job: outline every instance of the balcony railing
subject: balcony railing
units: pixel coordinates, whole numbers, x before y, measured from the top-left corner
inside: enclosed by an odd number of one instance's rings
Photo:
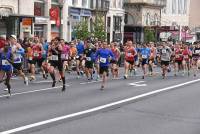
[[[148,5],[161,6],[166,6],[166,1],[168,0],[125,0],[124,3],[127,4],[141,4]]]

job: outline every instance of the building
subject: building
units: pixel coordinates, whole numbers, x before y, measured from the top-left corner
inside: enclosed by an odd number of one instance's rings
[[[190,3],[189,19],[189,26],[193,34],[196,34],[196,39],[199,40],[200,40],[200,17],[199,13],[200,11],[199,4],[200,6],[200,1],[198,0],[191,0]]]
[[[14,34],[21,38],[27,37],[33,34],[34,30],[33,31],[34,25],[34,11],[33,0],[1,0],[0,3],[0,34],[4,34],[8,36],[12,34]]]
[[[125,41],[128,39],[132,40],[139,43],[144,41],[144,29],[147,28],[153,28],[153,29],[160,25],[161,19],[161,9],[166,6],[166,0],[125,0],[125,5],[124,3],[126,13],[125,18],[125,24],[124,37]],[[156,32],[156,36],[157,38],[157,34]]]
[[[110,6],[109,10],[107,14],[107,38],[109,42],[115,41],[123,43],[121,42],[123,42],[124,24],[125,10],[123,8],[123,4],[124,4],[122,0],[111,0],[110,2]]]
[[[169,35],[167,36],[161,36],[161,38],[167,38],[172,34],[173,36],[171,37],[176,37],[175,40],[181,40],[185,41],[190,38],[192,38],[192,36],[191,36],[187,33],[189,24],[189,20],[190,6],[191,1],[194,1],[192,0],[167,0],[167,3],[165,8],[163,8],[161,18],[161,23],[163,32],[167,33],[171,33],[169,34],[161,34],[164,35]]]

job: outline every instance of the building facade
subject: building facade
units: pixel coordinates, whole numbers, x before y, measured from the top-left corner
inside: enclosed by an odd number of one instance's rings
[[[43,37],[49,41],[53,38],[59,36],[67,41],[71,41],[71,40],[76,38],[75,32],[75,28],[78,23],[84,20],[88,22],[89,31],[92,31],[92,25],[95,21],[95,17],[100,13],[104,17],[105,29],[108,33],[107,35],[108,41],[119,40],[121,41],[123,37],[123,30],[124,10],[122,9],[123,5],[123,0],[0,0],[0,34],[4,34],[8,35],[15,34],[22,39],[26,37],[35,36]],[[59,19],[57,20],[52,19],[51,14],[51,10],[58,9],[59,11]]]
[[[128,39],[132,40],[139,43],[144,41],[144,29],[148,27],[152,27],[159,26],[161,22],[161,9],[166,6],[166,0],[125,0],[125,9],[126,13],[125,20],[125,31],[124,35],[125,37],[125,41]]]
[[[123,43],[121,42],[123,42],[124,24],[125,10],[123,8],[124,1],[122,0],[111,0],[110,2],[110,6],[109,10],[107,14],[107,38],[109,42],[115,41]]]
[[[196,34],[196,39],[199,40],[200,40],[200,17],[199,13],[200,11],[199,4],[200,6],[200,1],[198,0],[191,0],[190,4],[189,19],[189,26],[193,34]]]
[[[161,23],[163,30],[163,32],[167,33],[171,33],[166,35],[174,35],[171,37],[177,37],[174,39],[178,40],[182,40],[186,41],[188,39],[193,37],[186,33],[188,29],[189,23],[190,5],[191,1],[194,1],[192,0],[167,0],[167,3],[165,8],[163,8],[161,18]],[[164,35],[166,34],[162,34]],[[162,38],[164,38],[163,36]]]
[[[27,0],[1,0],[0,3],[0,34],[3,34],[8,36],[12,34],[14,34],[21,38],[23,37],[27,37],[33,34],[34,30],[34,11],[33,0],[25,1]]]

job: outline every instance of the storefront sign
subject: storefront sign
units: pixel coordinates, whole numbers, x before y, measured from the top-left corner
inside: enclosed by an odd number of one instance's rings
[[[91,16],[92,14],[90,10],[82,9],[81,12],[80,16],[81,15],[82,16]]]
[[[32,24],[32,18],[23,18],[22,21],[22,25],[25,26],[31,26]]]
[[[39,17],[35,17],[35,24],[47,24],[49,20],[49,18]]]
[[[80,9],[74,8],[70,8],[69,11],[70,15],[77,16],[81,15],[80,14]]]

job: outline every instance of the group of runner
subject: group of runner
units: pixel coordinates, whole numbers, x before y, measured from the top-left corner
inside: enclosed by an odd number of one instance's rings
[[[155,74],[154,67],[156,66],[160,66],[162,71],[162,76],[164,80],[166,78],[166,74],[174,68],[174,75],[177,76],[177,74],[181,69],[184,76],[186,72],[189,76],[192,72],[195,77],[200,66],[200,43],[196,43],[195,45],[191,46],[178,42],[175,44],[168,42],[163,42],[159,44],[156,44],[152,42],[138,45],[135,44],[131,41],[127,41],[123,46],[123,51],[120,51],[119,44],[115,42],[108,43],[99,41],[93,42],[88,39],[84,41],[77,40],[67,43],[62,39],[58,38],[58,37],[54,39],[49,43],[37,37],[32,38],[28,39],[24,48],[18,43],[15,35],[11,35],[1,48],[0,57],[1,62],[0,67],[2,76],[6,78],[2,80],[8,88],[8,92],[11,96],[11,90],[10,80],[12,76],[13,70],[16,70],[23,79],[25,84],[28,85],[28,80],[32,81],[36,80],[35,74],[36,70],[36,67],[39,67],[42,73],[44,79],[47,79],[49,73],[53,81],[51,86],[55,88],[56,80],[57,75],[63,84],[62,91],[66,91],[65,71],[69,71],[73,70],[73,65],[75,65],[74,69],[77,73],[77,78],[85,74],[86,78],[89,80],[102,78],[101,90],[104,90],[106,82],[109,75],[109,70],[111,70],[112,78],[114,79],[119,77],[119,59],[121,63],[124,59],[124,79],[127,79],[131,76],[137,72],[137,68],[141,67],[143,72],[142,79],[149,75],[151,76]],[[24,75],[22,65],[26,60],[28,64],[28,70],[30,74],[29,78]],[[124,58],[121,56],[124,55]],[[191,72],[190,70],[194,70]]]

